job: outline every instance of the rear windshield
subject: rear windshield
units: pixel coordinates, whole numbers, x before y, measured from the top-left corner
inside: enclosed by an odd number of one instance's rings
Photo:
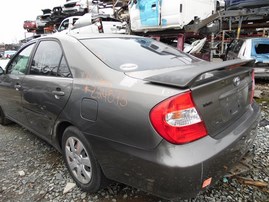
[[[84,39],[80,40],[83,44],[101,60],[107,65],[112,68],[116,70],[125,72],[128,71],[139,71],[156,69],[160,69],[179,66],[187,65],[195,62],[199,62],[200,60],[165,44],[161,43],[149,38],[127,38],[110,38],[88,39]]]

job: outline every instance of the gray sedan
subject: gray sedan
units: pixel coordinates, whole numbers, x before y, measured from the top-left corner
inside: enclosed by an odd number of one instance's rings
[[[78,186],[83,190],[93,193],[105,186],[109,179],[130,185],[167,199],[178,199],[194,197],[200,192],[213,185],[240,160],[252,145],[259,119],[260,109],[253,99],[254,87],[254,73],[247,60],[236,60],[219,63],[205,62],[151,39],[142,37],[98,34],[100,35],[54,35],[32,41],[20,49],[8,64],[5,71],[0,71],[0,124],[5,125],[12,121],[21,125],[53,145],[62,153],[67,167]]]

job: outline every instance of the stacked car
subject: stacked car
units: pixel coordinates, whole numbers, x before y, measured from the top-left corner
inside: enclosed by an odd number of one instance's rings
[[[226,8],[229,10],[240,9],[245,8],[249,8],[265,6],[269,6],[269,0],[226,0]]]

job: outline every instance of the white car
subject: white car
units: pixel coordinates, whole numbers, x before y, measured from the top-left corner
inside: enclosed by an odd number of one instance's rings
[[[81,16],[72,16],[67,18],[66,18],[62,21],[57,30],[59,32],[64,32],[62,31],[68,32],[73,28],[75,23]]]
[[[157,0],[131,0],[129,4],[129,10],[131,26],[131,30],[135,32],[158,31],[166,29],[182,29],[186,25],[196,18],[204,19],[210,16],[214,12],[216,11],[217,3],[220,1],[212,0]]]
[[[86,0],[67,0],[67,1],[62,7],[62,12],[64,13],[71,14],[84,13],[88,12],[88,8],[92,1]]]
[[[79,33],[83,34],[94,33],[98,33],[117,34],[125,34],[126,32],[126,23],[124,23],[116,19],[112,18],[108,15],[94,15],[90,13],[86,13],[76,21],[73,27],[70,31],[69,33],[73,33],[77,34]]]

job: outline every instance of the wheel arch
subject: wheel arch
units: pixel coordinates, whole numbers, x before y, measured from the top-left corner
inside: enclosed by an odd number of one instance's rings
[[[67,127],[68,128],[69,126],[73,126],[74,125],[67,121],[64,121],[57,123],[54,129],[55,133],[54,131],[53,142],[55,142],[55,147],[56,147],[58,151],[62,153],[62,148],[61,143],[63,134]]]

